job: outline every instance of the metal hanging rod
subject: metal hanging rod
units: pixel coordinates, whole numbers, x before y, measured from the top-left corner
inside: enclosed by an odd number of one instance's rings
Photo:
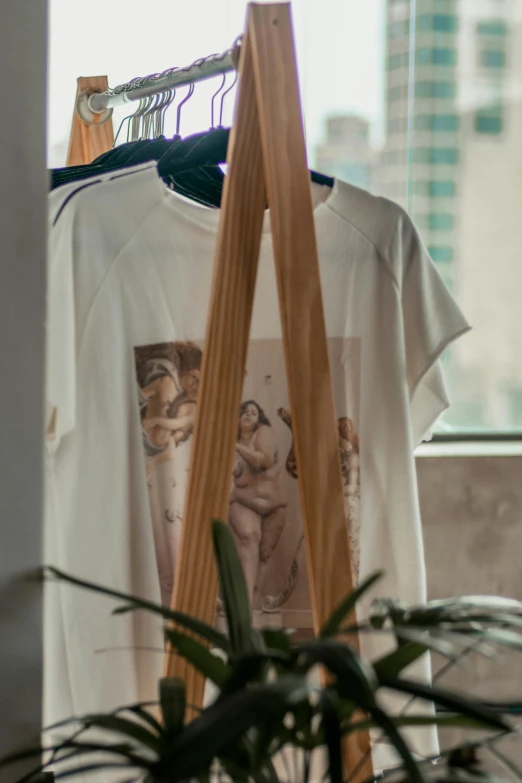
[[[232,71],[237,68],[240,40],[237,39],[233,47],[221,54],[215,54],[202,58],[183,68],[177,67],[144,77],[138,77],[127,83],[102,93],[95,93],[88,96],[79,96],[77,108],[80,116],[88,122],[91,118],[85,115],[91,114],[96,115],[108,114],[113,107],[135,101]]]

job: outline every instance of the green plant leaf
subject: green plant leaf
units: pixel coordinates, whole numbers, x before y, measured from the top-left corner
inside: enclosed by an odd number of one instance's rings
[[[488,642],[520,651],[522,651],[522,637],[517,633],[507,630],[502,629],[488,628],[489,629],[480,630],[470,629],[469,635]]]
[[[158,753],[160,749],[160,741],[157,735],[151,732],[135,721],[126,719],[114,714],[91,714],[85,719],[90,728],[93,726],[110,732],[117,733],[131,740],[140,746]]]
[[[512,612],[522,614],[522,602],[514,599],[510,599],[502,597],[483,595],[476,595],[472,596],[464,596],[447,599],[440,599],[429,601],[426,605],[426,609],[448,609],[452,610],[459,607],[485,609]]]
[[[445,715],[436,715],[432,716],[416,715],[391,716],[392,721],[398,728],[403,727],[429,727],[429,726],[462,728],[488,731],[492,728],[483,722],[472,718],[455,713]],[[361,731],[366,731],[376,727],[376,722],[372,719],[350,723],[345,723],[343,731],[344,734],[349,734]]]
[[[370,624],[373,629],[383,629],[386,624],[387,620],[391,620],[393,624],[404,624],[404,617],[407,612],[407,605],[401,601],[393,599],[386,599],[378,598],[372,602],[369,613],[369,620]]]
[[[445,657],[452,659],[456,659],[456,654],[455,647],[443,636],[443,638],[436,638],[428,631],[419,630],[418,628],[413,628],[398,626],[394,626],[394,633],[399,640],[425,647],[425,651],[431,651],[436,652]]]
[[[376,704],[371,711],[372,716],[377,724],[387,735],[392,743],[396,751],[402,759],[406,770],[408,773],[408,780],[412,783],[424,783],[424,776],[420,768],[413,757],[406,743],[399,732],[392,719],[379,707]]]
[[[143,756],[138,753],[139,749],[136,745],[126,742],[112,743],[108,744],[101,741],[77,741],[73,739],[69,739],[62,742],[59,747],[64,750],[71,749],[71,753],[66,758],[71,758],[75,755],[85,755],[91,753],[97,753],[110,754],[123,757],[129,765],[142,769],[149,769],[156,763],[157,755],[152,756]]]
[[[375,701],[374,692],[378,685],[377,677],[372,665],[360,658],[354,650],[344,643],[327,638],[320,637],[315,640],[297,646],[298,663],[304,658],[308,670],[317,664],[325,665],[326,669],[337,677],[336,687],[340,695],[354,701],[362,710]]]
[[[337,706],[332,690],[326,690],[322,693],[318,709],[322,716],[322,723],[324,734],[324,740],[328,753],[329,764],[328,771],[329,783],[342,783],[343,779],[342,748],[342,737],[339,717],[337,711]]]
[[[161,711],[165,728],[165,732],[170,739],[177,737],[182,730],[184,726],[186,707],[186,691],[184,682],[180,678],[170,677],[165,677],[160,680],[159,687],[159,691]]]
[[[419,658],[426,653],[427,648],[424,644],[408,643],[398,648],[377,660],[373,662],[374,669],[378,676],[395,676]]]
[[[406,624],[434,625],[444,622],[452,622],[473,621],[476,614],[513,613],[514,617],[522,615],[522,603],[514,600],[489,596],[469,596],[465,597],[431,601],[425,605],[408,609],[404,619]]]
[[[212,523],[212,535],[220,585],[224,604],[232,651],[236,654],[263,649],[262,637],[252,628],[250,603],[246,583],[242,566],[232,534],[227,525],[215,519]]]
[[[364,594],[369,591],[374,584],[382,578],[383,572],[380,571],[370,576],[365,580],[344,599],[332,613],[323,625],[319,633],[319,637],[328,637],[336,635],[340,632],[341,625],[348,615],[354,610],[357,603]]]
[[[245,687],[250,683],[255,682],[264,681],[273,662],[277,662],[289,664],[291,660],[290,656],[284,654],[276,650],[271,652],[263,653],[249,653],[235,658],[232,666],[230,675],[226,682],[221,689],[220,699],[224,699],[231,693]]]
[[[261,634],[265,643],[267,650],[278,650],[284,653],[292,654],[292,644],[290,632],[280,629],[267,628],[261,630]]]
[[[200,770],[208,768],[212,759],[220,757],[222,752],[231,746],[253,726],[271,722],[277,725],[280,721],[292,702],[291,697],[297,698],[298,694],[308,695],[302,679],[298,678],[297,683],[291,679],[284,683],[280,681],[269,685],[259,685],[233,693],[225,701],[217,701],[209,707],[197,718],[185,727],[184,731],[171,745],[158,770],[160,777],[168,770],[170,783],[187,779],[197,775]]]
[[[172,628],[165,628],[165,635],[172,647],[198,671],[205,677],[209,679],[220,688],[223,687],[231,672],[230,668],[219,658],[211,653],[206,647],[196,640]]]
[[[159,722],[149,711],[145,709],[145,706],[158,706],[158,703],[148,702],[150,703],[140,703],[123,707],[116,710],[111,714],[116,715],[129,711],[142,721],[146,723],[160,736],[164,733],[163,728]]]
[[[444,689],[432,687],[419,682],[382,675],[377,675],[381,686],[423,699],[450,710],[480,721],[491,728],[510,731],[512,727],[494,711],[486,708],[474,701],[454,694]]]
[[[59,780],[77,776],[91,772],[102,771],[110,769],[129,769],[129,764],[113,762],[101,762],[97,763],[86,764],[74,766],[74,768],[66,770],[62,772],[54,773],[54,779]]]
[[[113,614],[122,614],[133,611],[144,610],[158,615],[179,625],[209,641],[211,645],[230,654],[230,643],[226,635],[218,632],[211,626],[206,624],[191,616],[145,600],[124,593],[100,586],[85,580],[78,579],[54,567],[47,566],[42,570],[55,578],[87,590],[125,601],[127,605],[113,609]]]

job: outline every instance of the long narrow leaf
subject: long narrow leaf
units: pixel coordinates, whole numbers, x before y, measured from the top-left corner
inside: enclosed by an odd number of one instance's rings
[[[169,642],[179,655],[186,659],[198,671],[205,677],[209,679],[213,682],[220,688],[224,685],[230,674],[230,668],[221,659],[214,655],[204,646],[199,642],[192,638],[172,628],[166,628],[165,635]]]
[[[364,594],[369,591],[374,584],[382,578],[383,572],[379,571],[366,579],[341,602],[322,626],[319,633],[319,637],[327,637],[335,635],[339,633],[341,625],[347,616],[354,610],[357,603]]]
[[[319,638],[312,642],[301,644],[296,649],[299,655],[299,660],[304,657],[307,662],[308,669],[318,664],[322,664],[329,671],[337,677],[336,686],[341,695],[349,695],[363,709],[374,702],[374,692],[379,684],[373,667],[348,646],[334,640],[326,638]]]
[[[275,727],[282,725],[282,718],[287,711],[291,711],[304,701],[308,701],[311,687],[302,677],[287,676],[269,684],[257,685],[230,695],[226,701],[214,703],[186,727],[181,736],[173,743],[165,760],[171,771],[175,772],[175,779],[171,779],[171,783],[193,776],[212,759],[218,757],[246,734],[252,727],[271,723]],[[175,767],[170,763],[175,759]],[[215,731],[218,724],[220,731]]]
[[[429,686],[419,682],[380,675],[378,678],[381,686],[417,697],[470,717],[480,721],[492,728],[509,731],[511,726],[492,710],[485,708],[476,702],[466,698],[458,696],[446,690]]]
[[[490,745],[487,749],[497,760],[502,766],[505,769],[512,775],[520,782],[522,781],[522,769],[509,758],[495,747]]]
[[[469,635],[491,643],[520,651],[522,651],[522,636],[517,633],[508,630],[492,628],[481,630],[470,629]]]
[[[377,675],[396,676],[404,669],[424,655],[427,649],[424,644],[412,643],[411,642],[398,648],[372,663]]]
[[[424,783],[424,776],[420,768],[417,764],[406,743],[399,732],[392,719],[380,708],[376,706],[371,710],[372,716],[381,729],[386,733],[392,743],[396,751],[402,759],[410,782]]]
[[[183,728],[185,719],[186,705],[186,691],[184,682],[179,678],[169,677],[161,678],[159,687],[161,710],[167,736],[171,739],[176,738]]]
[[[110,732],[119,734],[131,740],[139,745],[152,751],[158,754],[160,747],[160,742],[157,736],[135,721],[128,720],[113,714],[106,715],[102,714],[93,714],[88,717],[89,725]]]
[[[97,763],[85,764],[54,774],[54,779],[56,780],[65,779],[87,773],[111,769],[128,769],[130,765],[125,763],[105,762],[101,762]]]
[[[132,611],[145,610],[161,616],[165,619],[173,622],[195,633],[208,641],[215,647],[229,654],[230,650],[230,643],[227,637],[210,626],[189,615],[172,610],[164,606],[117,591],[97,585],[88,581],[75,578],[54,567],[46,567],[45,571],[52,575],[56,578],[82,588],[124,601],[127,605],[115,609],[112,614],[121,614]]]
[[[441,728],[449,727],[491,731],[490,725],[476,719],[454,713],[455,714],[442,715],[438,714],[433,716],[415,715],[390,716],[393,722],[398,728],[402,727],[419,728],[434,726]],[[368,720],[351,723],[344,723],[343,734],[349,734],[361,731],[365,731],[376,728],[375,720],[369,719]]]
[[[158,702],[150,702],[146,703],[140,703],[120,708],[111,713],[115,715],[126,712],[130,712],[138,717],[142,722],[147,723],[160,737],[163,733],[163,728],[159,722],[149,711],[145,709],[145,706],[158,706]]]
[[[226,699],[229,694],[242,688],[247,687],[249,683],[254,682],[265,681],[270,665],[275,658],[281,661],[288,661],[288,657],[276,652],[274,655],[260,653],[256,653],[244,655],[235,660],[230,676],[222,687],[220,697],[221,700]]]
[[[232,651],[237,654],[261,649],[259,634],[252,629],[250,601],[243,570],[235,542],[228,526],[215,519],[212,523],[212,536],[222,595],[224,603]]]
[[[322,721],[324,733],[324,739],[328,752],[329,766],[328,770],[329,778],[329,783],[341,783],[343,779],[342,750],[342,737],[339,720],[335,704],[330,692],[324,691],[321,698],[318,708],[322,715]]]

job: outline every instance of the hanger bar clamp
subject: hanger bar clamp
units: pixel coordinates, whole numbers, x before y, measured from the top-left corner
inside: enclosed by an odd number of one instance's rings
[[[237,68],[239,49],[238,43],[234,47],[221,54],[216,54],[197,60],[189,66],[184,68],[172,68],[160,73],[138,78],[102,93],[94,93],[90,95],[79,96],[77,107],[78,113],[83,120],[89,124],[93,122],[100,123],[101,118],[91,118],[90,115],[103,115],[107,113],[114,107],[145,98],[229,72]]]

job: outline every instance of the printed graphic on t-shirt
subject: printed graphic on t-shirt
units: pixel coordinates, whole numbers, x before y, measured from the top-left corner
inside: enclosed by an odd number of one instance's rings
[[[305,547],[298,491],[298,470],[294,447],[282,342],[276,338],[250,341],[242,402],[239,409],[235,458],[231,481],[229,523],[237,545],[254,611],[265,613],[283,613],[287,625],[307,628],[311,623],[310,602],[306,570]],[[135,355],[143,442],[146,458],[146,471],[162,599],[166,603],[170,603],[179,544],[188,476],[190,452],[199,385],[202,356],[201,344],[186,342],[167,342],[135,348]],[[337,418],[339,450],[345,497],[345,508],[354,576],[358,577],[360,545],[360,485],[358,428],[359,410],[360,339],[333,338],[328,341]]]

